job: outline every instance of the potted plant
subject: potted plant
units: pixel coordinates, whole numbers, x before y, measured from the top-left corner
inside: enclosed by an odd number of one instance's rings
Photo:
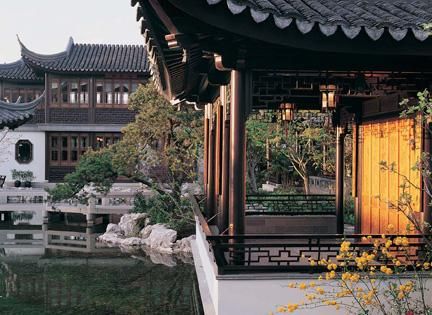
[[[12,179],[15,180],[14,185],[16,187],[20,187],[21,185],[21,174],[20,174],[21,172],[15,169],[11,170]]]
[[[33,172],[29,170],[22,172],[22,179],[24,182],[24,187],[30,188],[31,186],[32,188],[32,180],[34,179]]]
[[[15,180],[14,185],[16,187],[21,187],[22,184],[24,184],[24,187],[28,187],[26,188],[32,187],[32,180],[34,179],[33,172],[29,170],[21,171],[14,169],[11,171],[12,175],[12,179],[14,179]]]

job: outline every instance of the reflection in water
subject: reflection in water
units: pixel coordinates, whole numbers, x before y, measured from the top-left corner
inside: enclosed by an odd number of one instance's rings
[[[190,257],[173,257],[151,252],[146,252],[142,249],[125,249],[111,248],[96,242],[99,226],[90,226],[75,224],[44,224],[34,221],[34,216],[24,224],[15,224],[16,220],[4,221],[0,225],[0,314],[90,314],[200,314],[194,271]],[[21,216],[26,219],[30,217]]]

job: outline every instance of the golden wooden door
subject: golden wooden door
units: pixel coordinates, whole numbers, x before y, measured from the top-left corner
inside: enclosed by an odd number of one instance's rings
[[[420,172],[415,167],[420,158],[422,143],[422,131],[420,123],[414,119],[407,118],[376,121],[364,123],[359,127],[358,178],[358,193],[360,212],[361,232],[366,234],[385,233],[388,225],[392,224],[396,231],[404,232],[409,222],[404,214],[392,208],[389,204],[397,203],[403,191],[401,186],[405,183],[409,186],[407,190],[412,198],[411,205],[413,210],[418,213],[421,209],[421,183]],[[381,161],[385,161],[388,165],[394,163],[395,172],[384,170],[380,167]]]

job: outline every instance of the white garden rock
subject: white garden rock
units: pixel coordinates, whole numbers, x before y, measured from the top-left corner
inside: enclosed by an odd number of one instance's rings
[[[152,252],[153,258],[156,261],[160,260],[161,262],[165,260],[165,265],[172,265],[171,261],[165,257],[155,255],[155,253],[166,254],[174,254],[190,256],[192,252],[191,247],[191,241],[195,239],[195,236],[190,236],[176,241],[177,237],[177,232],[163,224],[158,224],[152,225],[148,224],[150,220],[147,214],[127,214],[122,216],[119,224],[109,224],[104,234],[98,237],[99,241],[123,248],[132,248],[140,246]]]
[[[115,245],[121,245],[124,239],[123,237],[117,234],[113,233],[104,233],[104,234],[99,236],[98,239],[99,241],[110,244]]]
[[[123,234],[127,237],[135,237],[139,236],[139,233],[144,226],[145,226],[148,221],[149,220],[145,220],[148,218],[148,214],[144,213],[134,213],[130,214],[126,214],[122,216],[118,225],[120,228]]]
[[[191,236],[180,239],[182,240],[177,240],[174,245],[173,250],[174,253],[192,253],[191,241],[195,240],[195,235],[191,235]]]
[[[148,236],[144,240],[145,245],[146,245],[153,249],[157,249],[162,252],[172,252],[172,248],[177,237],[177,231],[168,228],[162,224],[156,224],[151,226],[146,227],[147,229],[141,234],[144,236]],[[150,229],[150,234],[149,232]]]
[[[106,229],[106,232],[104,233],[112,233],[120,236],[121,234],[122,236],[122,231],[118,224],[115,224],[109,223]]]
[[[144,240],[138,237],[131,237],[124,239],[120,244],[120,246],[125,247],[127,247],[140,246],[144,244]]]

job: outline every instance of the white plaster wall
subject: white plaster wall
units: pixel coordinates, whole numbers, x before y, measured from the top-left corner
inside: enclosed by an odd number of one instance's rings
[[[212,254],[208,248],[208,243],[198,222],[196,225],[196,242],[197,252],[201,264],[200,268],[196,270],[197,273],[204,274],[205,283],[201,283],[202,277],[198,276],[201,285],[207,286],[213,308],[216,315],[263,315],[271,313],[280,314],[276,312],[277,307],[291,303],[297,303],[306,302],[305,295],[306,291],[287,287],[290,282],[310,284],[312,281],[327,291],[331,291],[330,282],[322,281],[317,281],[318,275],[306,275],[297,273],[285,274],[254,274],[246,276],[216,276],[215,265]],[[318,307],[320,308],[296,310],[293,314],[308,315],[336,315],[349,313],[346,309],[342,308],[338,310],[333,307]],[[425,282],[428,290],[432,290],[432,277]],[[432,294],[428,291],[429,296],[427,298],[428,304],[432,303]],[[202,297],[207,300],[208,296]],[[202,296],[206,292],[201,292]],[[390,278],[391,282],[395,280]]]
[[[209,244],[207,241],[199,223],[199,221],[196,217],[196,242],[202,265],[202,270],[204,273],[206,281],[210,295],[211,301],[212,299],[214,309],[216,314],[222,314],[218,312],[218,305],[217,301],[219,300],[218,294],[219,290],[218,282],[216,276],[215,264],[213,260],[213,255],[209,251]]]
[[[31,170],[35,177],[34,182],[45,182],[45,161],[46,157],[45,144],[45,132],[25,131],[22,132],[18,131],[9,131],[4,140],[0,144],[0,175],[7,175],[6,182],[13,182],[11,174],[11,169],[24,170]],[[27,164],[19,164],[15,159],[15,145],[18,140],[29,140],[33,145],[33,160]]]

